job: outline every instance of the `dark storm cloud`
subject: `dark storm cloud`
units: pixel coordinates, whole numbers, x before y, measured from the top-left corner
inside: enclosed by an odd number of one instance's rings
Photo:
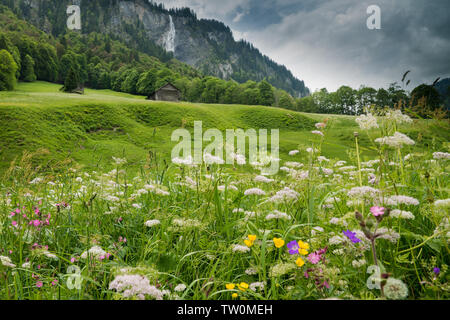
[[[214,18],[223,21],[230,26],[237,38],[245,38],[274,60],[285,65],[312,89],[326,87],[333,91],[341,85],[349,85],[356,88],[363,84],[377,87],[385,87],[395,81],[399,82],[404,72],[410,70],[411,86],[425,82],[429,83],[438,77],[450,77],[450,1],[446,0],[377,0],[281,0],[277,1],[261,0],[167,0],[163,3],[169,6],[190,6],[203,18]],[[366,10],[369,5],[378,5],[381,10],[381,30],[369,30],[366,26],[367,15]]]

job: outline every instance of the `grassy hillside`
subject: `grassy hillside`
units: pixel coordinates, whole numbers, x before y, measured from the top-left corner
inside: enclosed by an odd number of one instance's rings
[[[305,149],[320,138],[310,133],[316,122],[325,120],[326,115],[304,114],[271,107],[232,105],[216,105],[146,101],[143,97],[106,90],[96,90],[86,89],[85,95],[67,94],[59,91],[60,85],[43,82],[20,83],[15,92],[0,92],[0,171],[4,171],[13,159],[21,155],[24,150],[33,151],[43,148],[47,151],[36,156],[36,162],[48,169],[56,169],[61,161],[74,161],[82,165],[93,168],[110,164],[112,156],[126,157],[133,166],[138,167],[145,163],[150,152],[160,158],[169,159],[171,149],[176,144],[170,141],[172,130],[182,127],[192,128],[194,120],[202,120],[204,128],[217,128],[221,130],[240,128],[280,128],[280,154],[283,159],[290,150],[297,149],[304,151],[291,159],[298,159],[305,156]],[[329,116],[329,131],[323,145],[323,154],[330,158],[348,158],[348,146],[353,150],[354,141],[353,132],[359,130],[352,116]],[[441,145],[449,140],[449,130],[443,130],[436,124],[431,121],[419,121],[413,126],[401,129],[425,149],[435,144]],[[362,133],[361,137],[363,158],[375,155],[375,149],[368,144],[368,140]]]

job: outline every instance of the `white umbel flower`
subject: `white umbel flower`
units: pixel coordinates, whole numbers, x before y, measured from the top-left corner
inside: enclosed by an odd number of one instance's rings
[[[436,207],[440,207],[442,208],[449,207],[450,205],[450,198],[448,199],[437,200],[434,202],[434,206]]]
[[[249,247],[237,244],[236,244],[232,246],[232,251],[234,252],[238,252],[243,253],[251,251]]]
[[[0,256],[0,263],[4,266],[12,268],[15,268],[16,266],[17,265],[13,264],[10,258],[6,256]]]
[[[256,182],[269,183],[274,182],[274,179],[271,179],[261,175],[259,175],[255,177],[254,180]]]
[[[270,198],[270,201],[275,202],[280,202],[290,200],[295,201],[298,199],[299,195],[299,193],[287,187],[285,187],[285,188],[277,192],[276,193],[275,195]]]
[[[381,145],[387,145],[391,147],[401,148],[404,145],[414,145],[415,143],[414,141],[404,134],[397,132],[395,132],[393,136],[388,136],[380,138],[375,139],[375,142],[379,143]]]
[[[266,194],[265,191],[262,190],[258,188],[250,188],[252,189],[247,189],[244,193],[244,195],[264,195]]]
[[[414,214],[408,211],[398,210],[400,209],[395,209],[390,212],[389,216],[396,218],[407,219],[411,219],[411,220],[415,218]]]
[[[160,221],[156,219],[152,220],[149,220],[144,223],[146,225],[144,226],[151,227],[161,224],[160,223]]]
[[[415,205],[415,206],[419,205],[419,201],[416,199],[412,197],[403,195],[393,195],[386,199],[386,203],[387,205],[391,205],[393,206],[401,204],[410,205]]]
[[[450,159],[450,153],[442,152],[436,152],[434,153],[433,154],[433,158],[436,159]]]
[[[81,258],[83,259],[87,259],[88,255],[92,258],[99,259],[107,254],[101,247],[97,246],[94,246],[89,249],[90,250],[85,251],[81,254]]]
[[[283,212],[277,211],[279,210],[274,210],[274,212],[270,214],[267,215],[265,219],[267,220],[278,219],[290,220],[292,218],[289,215]]]
[[[357,122],[361,129],[365,130],[374,129],[372,128],[377,128],[380,126],[378,126],[376,117],[371,114],[372,113],[367,113],[366,115],[362,115],[356,118],[355,121]]]
[[[154,286],[150,285],[149,280],[145,277],[141,275],[119,275],[110,283],[109,288],[111,290],[115,290],[120,293],[123,297],[128,298],[136,297],[141,300],[144,300],[148,296],[154,299],[159,300],[163,300],[163,293]]]
[[[408,115],[402,114],[401,110],[397,109],[398,110],[391,110],[387,112],[385,116],[386,116],[387,119],[394,121],[398,124],[407,123],[412,123],[413,121]]]

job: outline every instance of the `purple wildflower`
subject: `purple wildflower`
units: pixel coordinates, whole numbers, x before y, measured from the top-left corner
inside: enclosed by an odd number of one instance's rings
[[[439,275],[440,271],[440,268],[436,267],[434,269],[433,267],[433,272],[437,275]]]
[[[353,243],[357,243],[361,241],[362,240],[356,237],[356,233],[353,232],[349,230],[345,230],[347,231],[343,231],[343,234],[349,238]]]
[[[300,248],[298,242],[294,240],[287,244],[287,246],[289,250],[289,254],[294,255],[294,254],[298,254]]]

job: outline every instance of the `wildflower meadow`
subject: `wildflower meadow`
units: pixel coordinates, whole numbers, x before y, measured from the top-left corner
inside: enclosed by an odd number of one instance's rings
[[[322,119],[309,134],[307,148],[302,147],[283,154],[277,175],[264,175],[260,163],[247,163],[243,157],[234,165],[224,164],[223,160],[208,154],[209,164],[195,164],[188,159],[180,159],[132,170],[126,157],[117,156],[110,159],[114,169],[103,172],[73,165],[58,171],[34,169],[29,152],[12,163],[0,185],[0,299],[180,300],[267,300],[334,299],[393,300],[448,299],[450,295],[448,266],[450,237],[449,150],[417,147],[415,141],[399,129],[405,125],[414,125],[410,117],[392,109],[382,113],[369,112],[355,119],[361,130],[352,137],[352,156],[346,160],[324,157],[323,151],[332,132],[329,120]],[[376,156],[369,160],[361,161],[361,147],[374,147]]]

